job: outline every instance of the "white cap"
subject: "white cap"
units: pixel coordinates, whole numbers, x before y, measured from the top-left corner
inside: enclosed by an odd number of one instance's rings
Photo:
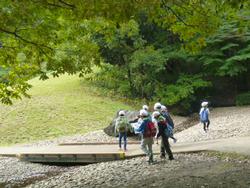
[[[149,107],[147,105],[143,105],[142,108],[143,109],[147,111],[148,111]]]
[[[161,105],[161,111],[167,111],[167,107],[163,105]]]
[[[144,116],[144,117],[148,116],[148,112],[146,110],[142,109],[141,111],[140,109],[140,116]]]
[[[125,114],[126,113],[122,110],[120,111],[119,112],[119,116],[124,116]]]
[[[160,115],[160,112],[158,111],[154,111],[152,115],[154,116],[152,117],[156,117]]]
[[[204,107],[208,105],[208,102],[203,102],[202,101],[201,106]]]
[[[161,109],[161,104],[159,103],[155,103],[154,108],[154,110],[158,110]]]

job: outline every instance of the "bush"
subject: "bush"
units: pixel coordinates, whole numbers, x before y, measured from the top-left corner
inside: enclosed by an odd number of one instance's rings
[[[236,104],[237,106],[250,105],[250,91],[248,91],[248,92],[240,94],[236,96]]]
[[[196,101],[197,100],[197,96],[200,90],[206,88],[211,87],[211,83],[209,81],[203,80],[201,75],[186,75],[182,74],[184,75],[180,75],[178,80],[173,84],[166,85],[162,84],[158,84],[156,91],[156,96],[154,96],[154,100],[160,101],[162,103],[170,107],[170,106],[174,108],[174,113],[180,115],[185,115],[189,114],[193,111],[192,107],[192,103]]]

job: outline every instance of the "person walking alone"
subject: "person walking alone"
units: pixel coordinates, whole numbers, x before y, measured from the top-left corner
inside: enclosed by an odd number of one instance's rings
[[[210,112],[208,108],[208,102],[202,102],[201,104],[201,108],[199,113],[200,117],[201,124],[202,122],[203,124],[203,128],[205,132],[207,132],[209,128],[210,123],[209,116]]]

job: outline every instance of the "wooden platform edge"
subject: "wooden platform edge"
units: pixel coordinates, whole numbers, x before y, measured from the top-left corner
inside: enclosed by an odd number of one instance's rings
[[[117,142],[100,142],[102,143],[98,142],[83,142],[79,143],[81,142],[77,143],[78,142],[74,143],[61,143],[57,144],[60,146],[69,145],[116,145],[118,144],[118,140]],[[127,142],[128,145],[133,144],[139,144],[142,142],[138,141],[129,141],[131,142]]]
[[[17,157],[17,154],[0,154],[0,157]]]
[[[92,154],[94,153],[88,154],[41,154],[32,154],[22,153],[16,156],[22,161],[36,162],[43,163],[95,163],[111,161],[122,160],[126,159],[124,151],[120,153],[110,153]]]
[[[172,153],[177,154],[182,154],[183,152],[183,154],[187,153],[185,154],[194,153],[198,153],[202,152],[215,151],[213,150],[205,149],[202,149],[198,150],[194,150],[190,151],[192,150],[188,151],[174,151],[173,149]]]

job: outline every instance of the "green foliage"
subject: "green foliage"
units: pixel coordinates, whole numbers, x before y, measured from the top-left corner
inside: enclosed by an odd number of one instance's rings
[[[244,93],[237,95],[236,100],[236,105],[241,106],[246,105],[250,105],[250,92],[245,92],[247,93]]]
[[[115,34],[111,41],[105,34],[108,29],[102,30],[103,35],[95,35],[93,30],[94,39],[99,46],[102,58],[105,60],[103,65],[104,69],[95,76],[94,80],[98,80],[98,84],[110,89],[115,93],[127,97],[161,101],[165,104],[172,106],[178,105],[185,111],[190,110],[191,106],[201,97],[206,98],[213,89],[207,89],[213,85],[212,81],[215,73],[221,77],[229,75],[234,76],[241,76],[249,70],[247,65],[248,53],[248,42],[247,33],[238,34],[238,32],[224,32],[229,30],[235,31],[234,26],[230,24],[223,26],[221,31],[207,40],[207,47],[203,49],[200,53],[191,55],[181,48],[182,43],[173,33],[163,30],[153,23],[148,22],[147,18],[143,17],[137,24],[133,19],[129,24],[116,28],[112,28]],[[133,35],[128,35],[129,30],[134,30]],[[137,41],[142,41],[139,46],[135,45]],[[160,45],[161,41],[164,41],[164,45]],[[122,34],[124,30],[127,35]],[[243,55],[238,56],[239,52]],[[113,64],[109,67],[107,64]]]
[[[103,64],[100,69],[101,70],[96,70],[96,72],[94,74],[90,75],[88,79],[97,86],[100,87],[104,88],[103,92],[104,92],[108,95],[113,95],[113,92],[129,98],[131,96],[129,84],[127,76],[123,69],[115,65],[107,64]]]
[[[163,85],[159,85],[156,92],[157,93],[156,98],[160,99],[163,103],[164,104],[171,106],[172,105],[178,104],[182,107],[184,111],[188,110],[191,108],[191,104],[195,99],[196,101],[195,94],[199,89],[209,87],[211,86],[211,83],[202,79],[201,75],[181,75],[175,84]]]
[[[81,75],[91,72],[91,66],[100,64],[96,43],[88,37],[93,34],[88,32],[89,26],[86,21],[99,19],[100,26],[94,24],[94,33],[100,35],[104,35],[104,44],[108,50],[102,49],[102,58],[105,53],[107,59],[107,52],[112,52],[108,60],[112,59],[114,54],[124,50],[119,56],[115,56],[121,64],[123,60],[129,62],[133,52],[138,49],[144,46],[143,36],[138,38],[139,29],[137,23],[143,13],[150,20],[147,22],[156,23],[163,30],[169,30],[179,36],[179,40],[186,41],[181,45],[190,51],[195,52],[205,45],[206,45],[205,38],[216,32],[219,26],[223,23],[225,18],[233,20],[240,20],[241,25],[249,26],[247,19],[248,15],[245,10],[249,10],[249,1],[244,0],[238,1],[227,0],[225,1],[218,1],[210,0],[204,1],[160,0],[122,1],[107,0],[89,1],[69,0],[65,1],[61,0],[46,0],[30,1],[22,0],[18,1],[2,0],[0,3],[0,66],[9,70],[8,75],[4,78],[8,82],[1,82],[1,101],[8,104],[11,103],[12,97],[19,98],[23,95],[27,95],[27,81],[36,75],[40,74],[42,80],[47,78],[46,71],[52,72],[55,77],[66,72],[72,74],[81,71]],[[236,63],[228,63],[231,64],[221,69],[222,74]],[[15,95],[10,94],[5,88],[10,87],[15,91]],[[231,74],[237,74],[245,69],[235,69]],[[161,43],[159,41],[153,44],[157,49]],[[131,90],[134,86],[130,78],[130,84]],[[46,62],[46,70],[41,67]],[[102,28],[110,28],[105,30],[105,33],[103,33]],[[132,49],[130,44],[131,40],[133,44]],[[241,14],[238,14],[240,9]],[[119,44],[120,48],[116,45]]]
[[[250,41],[249,32],[239,32],[240,28],[239,29],[235,23],[226,23],[221,28],[219,32],[212,37],[208,39],[207,43],[207,47],[201,52],[200,57],[200,61],[205,65],[204,68],[208,74],[216,74],[220,76],[237,76],[241,74],[250,70],[248,64],[250,48],[249,47]]]
[[[249,28],[249,11],[250,3],[246,0],[237,1],[233,0],[218,1],[210,0],[205,1],[181,0],[142,0],[138,1],[128,0],[115,1],[111,0],[86,1],[72,0],[44,0],[30,1],[22,0],[18,1],[2,0],[0,4],[0,66],[8,71],[0,83],[0,101],[6,104],[11,104],[13,98],[20,98],[24,96],[28,96],[27,92],[30,87],[26,82],[39,74],[41,79],[48,79],[47,72],[55,76],[65,73],[74,74],[80,72],[80,76],[91,72],[93,66],[100,65],[100,56],[105,63],[116,65],[125,72],[128,82],[122,91],[129,90],[132,96],[151,98],[154,94],[154,85],[158,82],[165,84],[173,83],[179,78],[179,74],[184,73],[197,73],[199,65],[195,66],[195,71],[182,71],[186,68],[185,63],[191,63],[184,57],[190,57],[179,49],[180,46],[194,54],[207,45],[214,49],[218,49],[205,40],[212,35],[218,35],[218,31],[224,23],[237,23],[233,28],[238,28],[238,34],[244,35]],[[209,49],[203,54],[204,58],[205,71],[209,70],[221,76],[236,76],[249,70],[247,63],[249,58],[244,49],[247,45],[244,37],[242,42],[228,41],[229,34],[224,37],[219,37],[212,39],[215,46],[220,47],[219,52],[227,57],[208,56]],[[148,77],[137,71],[144,66],[142,60],[148,67]],[[165,71],[169,78],[154,78],[153,74]],[[225,41],[219,44],[218,40]],[[11,92],[6,88],[11,88]]]
[[[142,98],[146,98],[148,99],[153,98],[151,97],[155,95],[155,89],[158,82],[157,80],[165,69],[165,65],[166,59],[162,51],[160,50],[156,50],[151,46],[147,46],[146,48],[138,50],[134,52],[131,58],[130,69],[132,73],[131,74],[133,81],[134,87],[136,94]]]

